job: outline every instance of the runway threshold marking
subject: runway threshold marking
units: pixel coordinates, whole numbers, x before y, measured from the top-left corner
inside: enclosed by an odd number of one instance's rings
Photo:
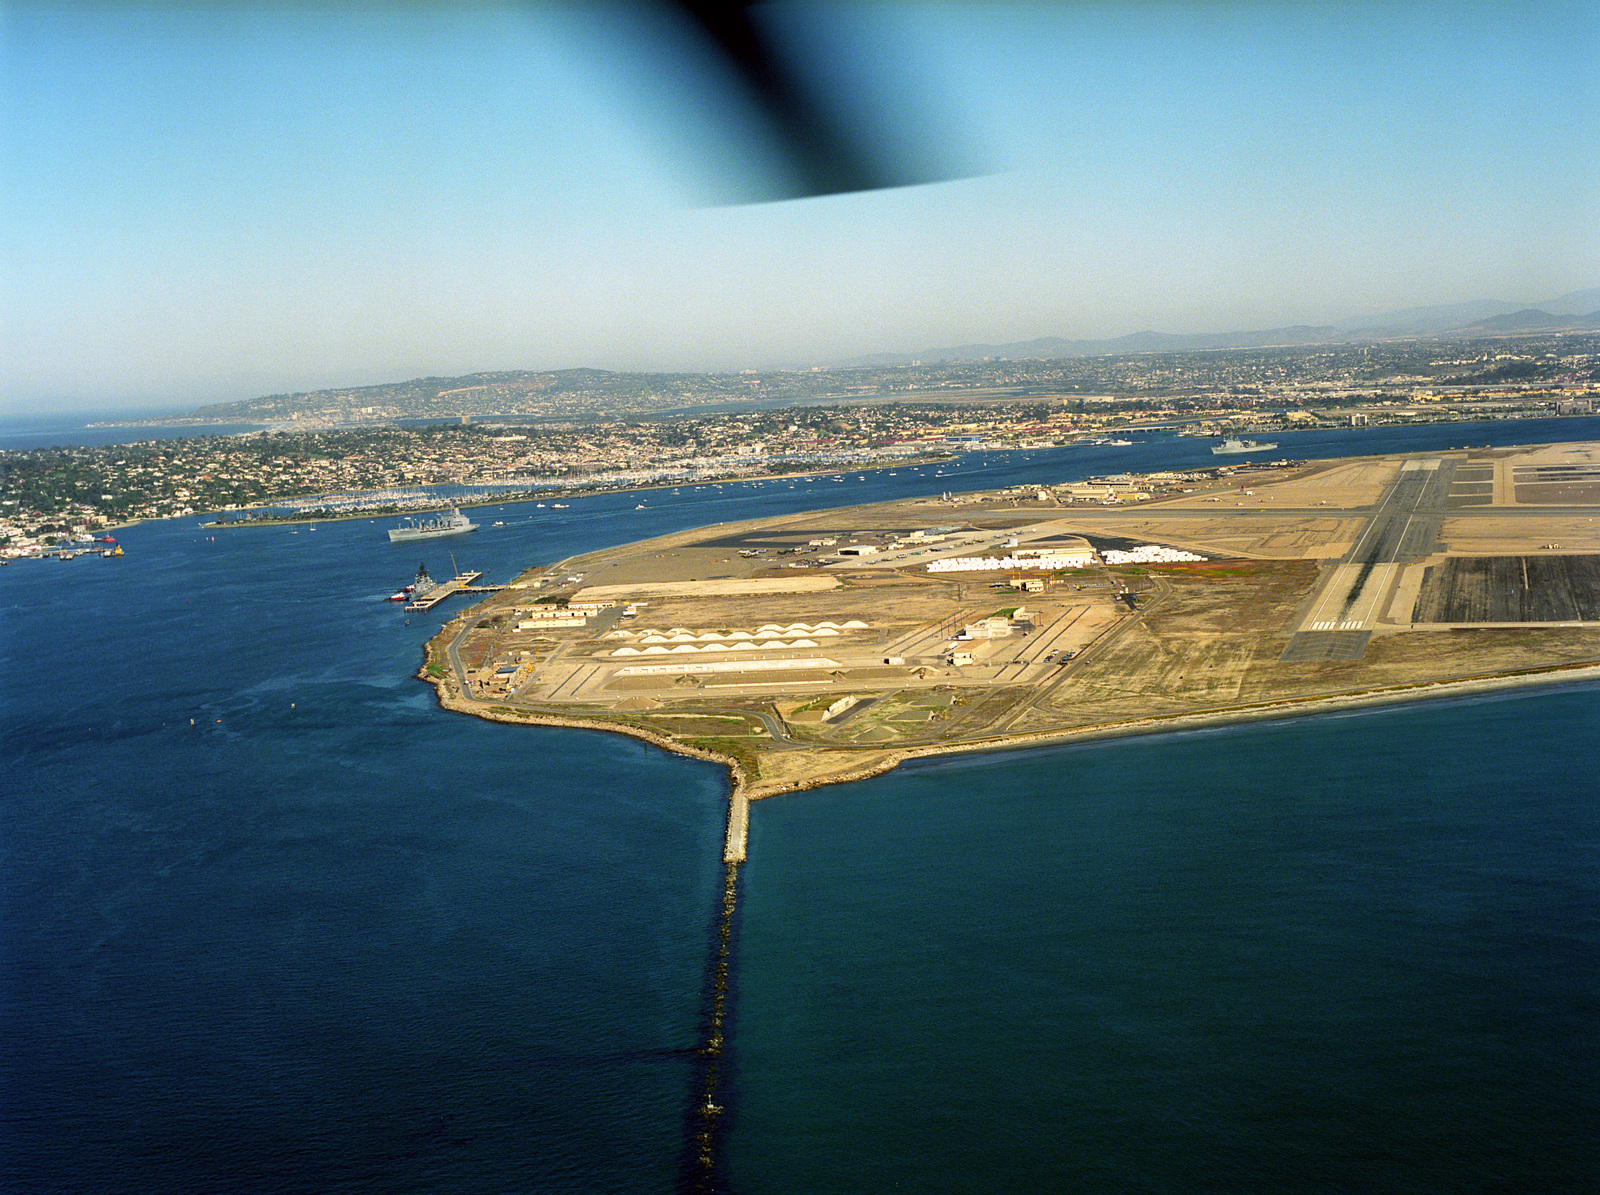
[[[1415,489],[1404,480],[1407,474],[1432,473],[1436,479],[1444,461],[1440,458],[1404,461],[1397,477],[1368,518],[1368,522],[1341,563],[1335,568],[1297,629],[1297,634],[1358,632],[1369,628],[1394,586],[1400,563],[1395,557],[1404,551],[1418,510],[1429,495],[1432,481],[1424,481],[1410,499],[1407,511],[1401,488]],[[1400,514],[1406,515],[1397,538],[1380,553],[1382,539]],[[1291,658],[1347,658],[1342,656],[1320,657],[1298,654]],[[1302,645],[1297,651],[1304,652],[1312,649]],[[1381,554],[1390,558],[1381,561],[1375,558]],[[1291,659],[1288,648],[1283,659]]]

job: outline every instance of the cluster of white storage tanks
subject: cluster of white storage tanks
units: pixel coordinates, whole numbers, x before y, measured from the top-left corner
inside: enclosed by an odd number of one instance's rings
[[[1028,569],[1050,570],[1087,567],[1095,562],[1092,554],[986,557],[954,557],[932,561],[926,566],[928,572],[934,573]]]
[[[1158,563],[1173,562],[1204,561],[1205,557],[1191,552],[1154,545],[1140,545],[1128,550],[1105,550],[1100,553],[1106,564]]]

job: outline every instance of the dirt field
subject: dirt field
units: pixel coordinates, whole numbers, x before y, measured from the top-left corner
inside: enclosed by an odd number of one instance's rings
[[[1225,487],[1208,486],[1205,493],[1187,496],[1162,504],[1180,508],[1203,506],[1217,493],[1228,492],[1230,502],[1241,488],[1257,489],[1258,505],[1270,508],[1289,508],[1325,505],[1341,508],[1364,507],[1374,504],[1394,478],[1399,466],[1392,460],[1365,460],[1342,462],[1318,462],[1306,465],[1287,475],[1248,475],[1236,477]]]
[[[1441,524],[1440,536],[1453,555],[1495,555],[1558,552],[1592,552],[1600,549],[1600,507],[1596,507],[1596,515],[1547,515],[1523,512],[1517,517],[1444,518]]]
[[[1214,518],[1161,518],[1160,507],[1143,511],[1148,517],[1132,520],[1125,516],[1114,519],[1097,518],[1094,512],[1085,512],[1078,524],[1087,531],[1099,535],[1119,534],[1136,542],[1160,542],[1212,555],[1311,560],[1336,558],[1347,552],[1365,523],[1361,518],[1335,515],[1233,518],[1226,509],[1210,508],[1217,511]]]
[[[1206,571],[1162,570],[1155,575],[1170,589],[1162,601],[1079,667],[1020,725],[1081,724],[1240,701],[1257,661],[1269,669],[1282,649],[1293,613],[1310,594],[1318,578],[1318,569],[1310,563],[1251,563],[1230,576],[1218,568]]]

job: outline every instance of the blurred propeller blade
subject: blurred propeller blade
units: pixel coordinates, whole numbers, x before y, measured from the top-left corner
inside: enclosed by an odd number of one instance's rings
[[[909,158],[930,156],[897,152],[883,129],[872,127],[871,114],[858,109],[847,113],[825,103],[793,47],[773,36],[754,13],[761,6],[751,0],[675,0],[667,7],[681,14],[686,25],[699,31],[728,69],[736,100],[752,122],[766,133],[791,174],[787,183],[775,182],[776,198],[793,198],[899,187],[958,177],[964,172],[907,166]]]

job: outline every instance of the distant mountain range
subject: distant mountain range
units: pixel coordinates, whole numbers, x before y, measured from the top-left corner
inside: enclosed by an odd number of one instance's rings
[[[1595,328],[1600,321],[1600,310],[1579,316],[1567,316],[1554,314],[1542,309],[1529,308],[1476,321],[1467,327],[1466,331],[1481,331],[1487,334],[1579,330],[1589,330]]]
[[[1143,353],[1332,344],[1440,335],[1485,336],[1524,333],[1600,330],[1600,288],[1590,288],[1536,304],[1488,301],[1406,309],[1378,314],[1333,325],[1296,325],[1260,330],[1202,334],[1173,334],[1143,331],[1111,339],[1070,339],[1051,337],[999,344],[973,344],[903,353],[876,353],[828,363],[835,368],[866,367],[981,360],[986,358],[1049,359]]]
[[[838,401],[858,379],[839,379],[829,368],[731,374],[624,373],[593,369],[483,372],[459,377],[424,377],[401,382],[274,395],[201,407],[184,419],[200,424],[259,423],[278,428],[351,426],[405,419],[461,419],[523,417],[535,420],[583,419]],[[959,373],[966,363],[986,359],[1043,360],[1183,351],[1292,347],[1398,340],[1421,336],[1463,338],[1600,330],[1600,288],[1577,292],[1533,306],[1492,302],[1412,309],[1331,326],[1296,325],[1255,331],[1180,335],[1144,331],[1112,339],[1092,340],[1049,337],[1003,344],[976,344],[911,353],[882,353],[832,363],[832,368],[876,369],[920,362],[931,367],[949,363]],[[134,425],[174,422],[165,417],[131,421]]]

